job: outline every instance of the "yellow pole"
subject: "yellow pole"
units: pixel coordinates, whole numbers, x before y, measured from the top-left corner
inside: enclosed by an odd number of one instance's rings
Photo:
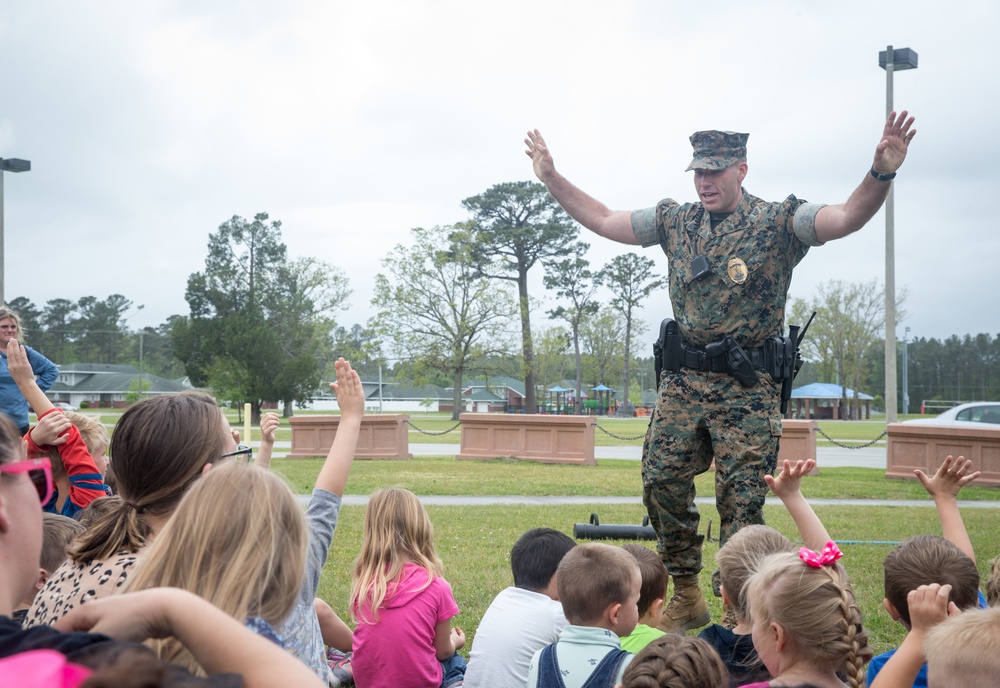
[[[251,403],[244,403],[244,430],[243,443],[250,447],[251,444]]]

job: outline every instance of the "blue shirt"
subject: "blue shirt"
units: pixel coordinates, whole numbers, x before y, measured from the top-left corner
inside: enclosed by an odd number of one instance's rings
[[[7,357],[5,353],[0,352],[0,411],[8,415],[21,430],[29,426],[28,413],[28,404],[9,372]],[[51,388],[58,375],[58,367],[45,357],[31,348],[25,346],[27,357],[35,375],[38,386],[43,392]]]

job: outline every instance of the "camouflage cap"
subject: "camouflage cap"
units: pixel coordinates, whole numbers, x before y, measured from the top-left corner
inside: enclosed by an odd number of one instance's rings
[[[685,171],[698,169],[713,170],[720,170],[747,159],[746,144],[750,134],[725,131],[710,130],[696,132],[689,137],[694,150],[694,158]]]

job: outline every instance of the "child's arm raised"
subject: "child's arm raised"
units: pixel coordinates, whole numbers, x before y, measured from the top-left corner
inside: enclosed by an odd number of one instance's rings
[[[262,416],[260,421],[261,443],[253,463],[257,467],[265,469],[269,469],[271,461],[273,447],[275,440],[275,433],[280,424],[280,418],[275,412],[268,412]]]
[[[342,497],[345,489],[356,449],[362,419],[364,412],[364,392],[359,376],[345,359],[341,358],[335,363],[337,382],[329,384],[336,395],[341,415],[336,435],[316,481],[316,488],[325,490]]]
[[[831,538],[822,523],[800,491],[801,477],[807,474],[815,467],[815,460],[809,459],[804,461],[800,460],[793,466],[789,460],[784,460],[781,473],[776,477],[765,474],[764,478],[772,492],[781,499],[796,525],[805,546],[817,552],[821,550]]]
[[[954,603],[949,601],[951,585],[923,585],[908,593],[907,604],[910,613],[912,626],[899,648],[881,669],[871,683],[869,688],[909,688],[913,686],[921,667],[925,663],[924,642],[926,632],[935,625],[960,612]]]
[[[913,471],[934,501],[942,527],[943,537],[957,546],[974,562],[976,561],[974,550],[957,503],[957,496],[961,488],[981,475],[980,471],[970,472],[973,463],[960,455],[957,460],[948,455],[933,477],[929,477],[918,468]]]
[[[51,401],[46,396],[38,384],[30,363],[24,346],[19,344],[16,339],[10,339],[7,346],[8,367],[11,376],[26,400],[39,418],[47,412],[55,408]]]

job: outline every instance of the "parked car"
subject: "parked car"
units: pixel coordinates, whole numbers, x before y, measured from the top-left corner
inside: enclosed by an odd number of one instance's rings
[[[970,425],[978,426],[984,423],[1000,426],[1000,402],[972,402],[959,405],[940,414],[933,418],[909,420],[905,423],[935,424],[942,425],[953,425],[957,426]]]
[[[77,411],[78,409],[77,407],[70,404],[66,402],[55,402],[53,405],[57,408],[61,409],[64,411]]]

